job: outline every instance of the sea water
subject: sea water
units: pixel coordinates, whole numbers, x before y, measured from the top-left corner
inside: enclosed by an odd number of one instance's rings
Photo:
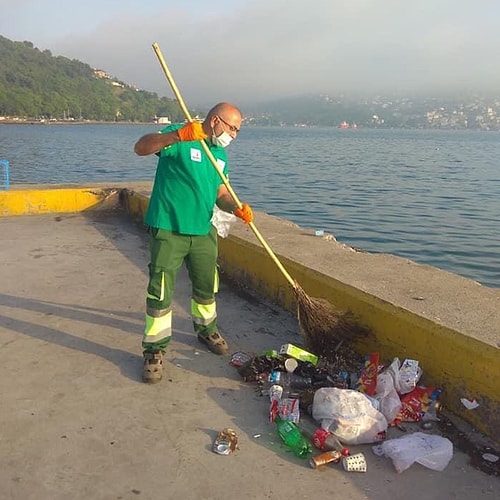
[[[304,127],[245,127],[228,149],[230,164],[230,182],[240,199],[258,210],[287,219],[318,234],[332,233],[338,241],[365,251],[390,253],[435,266],[475,280],[487,286],[500,287],[500,136],[499,132],[420,130],[343,129]],[[10,161],[10,184],[31,183],[78,183],[153,180],[157,157],[139,157],[133,153],[133,145],[141,135],[159,130],[159,125],[107,125],[103,124],[41,125],[2,125],[0,129],[0,158]]]

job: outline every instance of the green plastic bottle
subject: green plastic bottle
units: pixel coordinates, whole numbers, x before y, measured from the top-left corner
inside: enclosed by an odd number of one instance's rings
[[[283,441],[293,452],[297,457],[305,459],[312,453],[312,448],[309,442],[302,434],[298,427],[293,422],[276,417],[275,421],[277,428],[277,432]]]

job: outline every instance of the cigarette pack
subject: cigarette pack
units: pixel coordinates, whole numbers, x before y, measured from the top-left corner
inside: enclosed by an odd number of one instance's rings
[[[318,356],[315,355],[307,351],[292,344],[285,344],[281,346],[279,353],[283,355],[287,355],[296,359],[304,362],[308,362],[314,365],[318,364]]]

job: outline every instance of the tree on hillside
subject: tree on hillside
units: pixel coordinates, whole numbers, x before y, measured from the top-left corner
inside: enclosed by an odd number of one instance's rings
[[[60,56],[54,57],[49,50],[41,51],[28,41],[14,42],[0,35],[0,115],[15,116],[30,118],[66,118],[113,121],[150,122],[157,116],[169,116],[172,121],[184,119],[177,103],[171,99],[160,98],[154,93],[136,89],[114,79],[97,77],[95,72],[88,64]]]

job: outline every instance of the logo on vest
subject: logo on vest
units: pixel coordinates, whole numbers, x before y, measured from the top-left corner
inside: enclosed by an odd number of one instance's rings
[[[201,150],[193,148],[191,148],[190,151],[191,160],[197,162],[201,162]]]

